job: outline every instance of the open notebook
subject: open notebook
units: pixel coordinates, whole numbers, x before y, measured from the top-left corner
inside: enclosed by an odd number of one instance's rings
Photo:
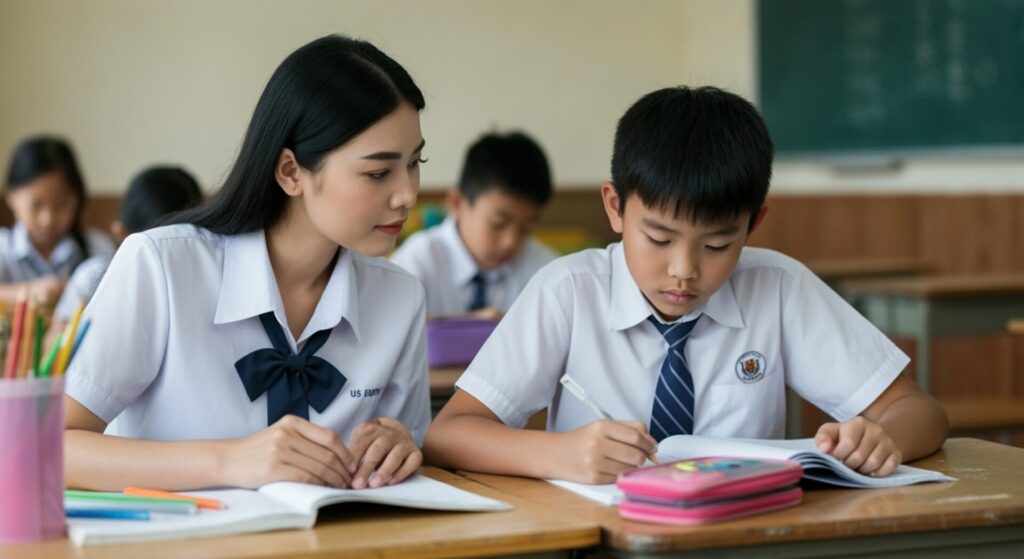
[[[658,457],[661,462],[702,457],[731,457],[794,460],[804,467],[804,478],[832,485],[857,488],[897,487],[925,482],[950,481],[954,479],[938,472],[902,465],[888,477],[871,477],[856,472],[834,457],[817,450],[813,439],[778,440],[721,438],[686,435],[676,435],[665,439],[659,444]],[[558,480],[549,480],[549,482],[606,505],[618,504],[623,498],[623,493],[614,484],[590,485]]]
[[[417,474],[397,485],[373,489],[351,490],[329,488],[299,483],[283,482],[268,484],[256,490],[234,489],[188,492],[189,495],[218,499],[228,506],[223,510],[201,509],[196,515],[155,515],[148,521],[68,519],[68,537],[78,546],[119,542],[226,535],[282,529],[309,528],[315,524],[318,511],[323,506],[346,502],[363,502],[415,508],[451,511],[497,511],[513,508],[506,503],[477,495]]]

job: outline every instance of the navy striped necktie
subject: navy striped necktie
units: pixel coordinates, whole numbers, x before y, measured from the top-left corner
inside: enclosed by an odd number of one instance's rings
[[[486,279],[482,273],[477,273],[472,277],[470,281],[474,289],[472,299],[466,311],[470,312],[485,308],[487,305],[486,295],[487,283]]]
[[[664,324],[652,315],[648,318],[656,327],[665,339],[668,347],[667,355],[663,362],[656,389],[650,424],[650,432],[657,442],[673,434],[693,434],[695,407],[695,392],[693,379],[687,364],[684,351],[685,343],[700,317],[688,322],[678,322],[671,324]]]
[[[317,332],[310,337],[300,352],[292,353],[284,332],[272,311],[259,315],[260,322],[274,347],[256,350],[238,360],[235,367],[250,400],[254,401],[266,391],[268,395],[267,414],[267,425],[272,425],[282,417],[291,414],[309,420],[309,406],[321,414],[341,390],[347,379],[340,371],[327,361],[314,355],[325,343],[334,329],[326,329]]]

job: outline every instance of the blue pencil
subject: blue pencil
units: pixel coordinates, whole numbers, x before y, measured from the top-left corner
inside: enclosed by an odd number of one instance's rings
[[[74,356],[82,342],[85,335],[89,329],[91,323],[91,319],[86,319],[80,328],[77,335],[72,348],[69,360]]]
[[[99,519],[122,520],[136,520],[145,521],[150,520],[150,512],[146,510],[103,509],[73,508],[68,508],[65,512],[66,518],[88,518]]]

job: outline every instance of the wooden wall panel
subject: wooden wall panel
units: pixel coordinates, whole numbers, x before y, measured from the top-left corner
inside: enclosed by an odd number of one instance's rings
[[[769,210],[761,227],[754,234],[751,241],[753,245],[775,249],[802,260],[881,257],[908,258],[916,256],[918,249],[918,199],[907,196],[877,196],[771,195],[768,201]]]
[[[931,265],[936,274],[970,274],[1024,271],[1024,195],[1010,194],[973,195],[799,195],[773,194],[769,198],[769,212],[761,226],[753,235],[751,244],[781,251],[801,260],[858,258],[919,258]],[[541,226],[581,227],[596,244],[601,245],[616,239],[603,212],[599,192],[595,189],[558,191],[541,218]],[[88,225],[105,229],[119,210],[119,196],[93,196],[85,209],[84,222]],[[432,192],[421,194],[420,202],[443,203],[443,194]],[[0,225],[8,225],[12,219],[5,205],[0,205]]]

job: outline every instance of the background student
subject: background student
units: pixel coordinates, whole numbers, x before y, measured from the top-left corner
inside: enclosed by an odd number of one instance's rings
[[[81,227],[81,216],[87,197],[83,178],[70,145],[62,138],[39,136],[26,139],[16,147],[12,155],[4,187],[5,202],[12,211],[15,222],[11,228],[0,228],[0,300],[9,302],[14,300],[23,286],[28,287],[32,297],[42,304],[54,304],[62,292],[65,281],[78,264],[90,256],[112,254],[115,246],[102,232]]]
[[[441,225],[410,236],[393,255],[392,260],[421,279],[426,287],[428,316],[471,314],[487,318],[497,318],[507,311],[534,273],[556,257],[555,253],[533,239],[530,234],[552,193],[550,169],[542,148],[532,139],[520,131],[506,134],[489,133],[480,138],[468,148],[457,190],[448,193],[449,217]]]
[[[622,242],[564,257],[537,274],[456,384],[459,389],[437,417],[424,444],[428,459],[442,467],[595,483],[612,482],[618,473],[643,463],[661,439],[678,434],[752,438],[783,438],[785,422],[785,390],[787,386],[837,419],[818,428],[817,446],[863,474],[888,475],[902,462],[930,454],[944,442],[948,422],[941,407],[902,372],[910,360],[881,333],[799,262],[774,251],[745,247],[750,234],[764,217],[773,157],[772,141],[761,117],[749,102],[720,89],[678,87],[656,91],[639,99],[618,122],[613,151],[611,178],[600,190],[609,222]],[[561,375],[568,374],[615,419],[632,421],[597,420],[592,410],[559,387]],[[548,432],[519,430],[533,413],[548,407]]]
[[[202,194],[199,186],[194,177],[182,168],[170,166],[152,166],[141,171],[132,178],[122,200],[118,218],[110,224],[110,235],[119,246],[129,234],[144,231],[155,226],[169,214],[187,209],[201,202]],[[65,323],[70,320],[76,307],[89,301],[99,284],[112,259],[112,255],[95,255],[79,265],[70,277],[54,310],[52,328],[62,329]]]
[[[274,72],[257,104],[236,160],[222,188],[207,204],[179,216],[177,224],[133,234],[124,241],[86,312],[92,326],[67,375],[66,479],[69,486],[110,491],[133,485],[171,490],[212,486],[256,486],[286,480],[356,488],[394,483],[413,473],[422,461],[418,447],[429,421],[429,400],[423,336],[425,315],[424,296],[418,280],[380,257],[390,251],[417,196],[423,140],[418,117],[425,100],[408,73],[396,62],[369,43],[334,35],[313,41],[288,56]]]

